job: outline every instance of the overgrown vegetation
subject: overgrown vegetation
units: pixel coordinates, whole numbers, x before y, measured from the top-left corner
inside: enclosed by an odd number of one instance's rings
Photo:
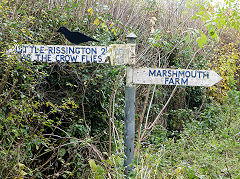
[[[134,169],[128,176],[132,178],[240,178],[240,128],[239,124],[240,114],[239,69],[239,8],[234,1],[225,1],[226,7],[215,7],[204,1],[174,1],[102,0],[65,0],[53,1],[1,0],[0,5],[0,121],[0,178],[124,178],[124,156],[123,135],[125,72],[125,66],[112,66],[104,64],[50,63],[27,62],[19,61],[19,56],[13,57],[7,56],[6,51],[16,44],[69,44],[55,31],[61,26],[66,26],[70,29],[80,31],[97,39],[101,42],[87,45],[108,45],[114,43],[126,43],[126,35],[130,32],[135,32],[137,36],[137,66],[169,68],[212,69],[219,73],[223,79],[220,84],[214,86],[209,89],[202,87],[178,87],[154,85],[137,85],[136,110],[136,156],[133,165]],[[111,123],[111,147],[109,152],[109,132],[108,127]]]

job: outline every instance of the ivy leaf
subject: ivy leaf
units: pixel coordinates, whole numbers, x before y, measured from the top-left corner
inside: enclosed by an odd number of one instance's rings
[[[106,27],[105,21],[103,24],[102,22],[102,26],[103,28]]]
[[[90,14],[91,17],[93,14],[93,9],[91,8],[89,8],[88,11]]]
[[[62,157],[66,154],[66,150],[63,148],[61,148],[59,152],[60,157]]]
[[[94,24],[98,26],[100,23],[99,19],[97,17],[94,22]]]
[[[198,42],[198,45],[201,49],[205,43],[206,45],[207,43],[207,36],[203,33],[201,33],[201,37],[198,37],[196,41]]]
[[[184,39],[187,44],[190,42],[191,38],[190,34],[187,34]]]
[[[89,162],[89,164],[91,168],[93,171],[94,172],[98,171],[97,170],[97,166],[94,160],[92,159],[90,159]]]
[[[201,38],[204,44],[208,43],[207,42],[207,37],[203,32],[201,35]]]
[[[200,18],[198,15],[196,15],[194,16],[191,17],[192,20]]]

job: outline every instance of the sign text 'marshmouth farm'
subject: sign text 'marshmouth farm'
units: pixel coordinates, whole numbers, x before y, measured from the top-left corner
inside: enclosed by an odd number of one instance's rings
[[[167,69],[147,68],[134,68],[133,71],[133,75],[132,79],[134,84],[153,84],[172,85],[193,86],[211,86],[220,81],[222,79],[221,78],[218,74],[213,71],[199,70],[178,69]]]

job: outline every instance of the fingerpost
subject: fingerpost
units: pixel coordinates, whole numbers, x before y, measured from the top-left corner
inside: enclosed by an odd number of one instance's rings
[[[133,170],[131,165],[134,157],[134,145],[135,125],[135,99],[136,87],[132,82],[132,74],[133,70],[132,66],[133,64],[127,66],[126,82],[125,95],[125,111],[124,130],[124,147],[125,157],[126,157],[124,162],[125,170],[125,174],[127,175],[129,171]],[[135,44],[137,36],[133,33],[132,33],[127,36],[128,42],[128,43],[133,44]]]

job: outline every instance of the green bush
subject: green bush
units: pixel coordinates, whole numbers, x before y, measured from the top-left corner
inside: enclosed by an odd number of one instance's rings
[[[123,85],[122,79],[117,80],[124,73],[121,68],[97,64],[45,64],[33,62],[26,62],[18,61],[18,57],[11,58],[6,55],[6,51],[14,44],[61,44],[65,43],[63,38],[55,32],[62,25],[70,27],[74,30],[83,30],[87,34],[96,34],[102,45],[107,45],[112,38],[112,32],[106,33],[101,31],[102,26],[93,28],[95,19],[98,15],[96,11],[91,15],[85,6],[85,2],[81,1],[69,3],[63,1],[52,4],[46,1],[26,2],[28,1],[4,1],[0,2],[1,39],[0,70],[1,85],[0,90],[0,150],[0,176],[7,178],[27,177],[40,178],[50,178],[60,176],[64,178],[71,177],[84,177],[89,175],[90,171],[88,162],[88,158],[96,158],[100,156],[94,149],[100,149],[104,151],[106,147],[108,118],[107,113],[112,91],[115,85],[121,89]],[[120,119],[119,125],[121,125],[123,103],[123,94],[121,92],[116,94],[115,106],[116,104],[115,116]],[[110,21],[110,17],[106,20]],[[89,0],[90,3],[94,2]]]
[[[239,131],[240,127],[239,122],[240,112],[239,91],[230,91],[228,100],[224,105],[212,104],[201,113],[197,113],[193,116],[198,117],[190,122],[186,122],[185,126],[178,139],[170,138],[166,139],[166,134],[159,132],[162,130],[156,129],[155,138],[157,134],[158,139],[164,138],[164,140],[155,140],[154,145],[149,145],[147,149],[143,149],[137,156],[138,160],[136,162],[135,171],[136,178],[206,178],[239,178],[240,174],[239,172],[240,140]]]

